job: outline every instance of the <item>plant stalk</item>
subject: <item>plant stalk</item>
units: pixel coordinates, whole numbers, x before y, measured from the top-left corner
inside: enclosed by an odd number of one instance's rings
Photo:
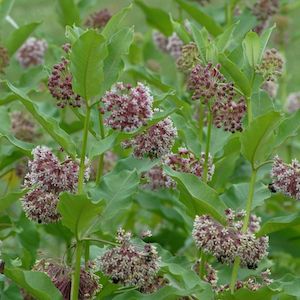
[[[72,276],[71,295],[70,300],[78,300],[78,296],[80,280],[81,263],[81,259],[83,247],[82,241],[77,241],[75,253],[75,261],[74,268]]]
[[[99,184],[103,173],[104,159],[104,154],[106,153],[102,153],[99,157],[99,161],[97,170],[96,179],[96,184]],[[99,114],[99,127],[101,139],[102,141],[105,137],[105,132],[103,122],[103,117],[101,111]]]
[[[81,194],[83,191],[84,176],[85,170],[85,166],[86,152],[88,136],[89,127],[90,115],[90,108],[87,103],[85,122],[84,120],[84,126],[83,137],[81,153],[80,164],[79,174],[78,181],[78,194]]]
[[[205,157],[203,177],[203,181],[206,182],[207,182],[208,168],[209,155],[211,139],[212,121],[212,116],[210,111],[209,109],[208,116],[208,120],[207,137],[206,142]]]
[[[204,119],[204,107],[202,103],[201,104],[201,100],[199,103],[199,118],[198,122],[199,132],[199,141],[201,147],[202,145],[203,139],[203,135]]]

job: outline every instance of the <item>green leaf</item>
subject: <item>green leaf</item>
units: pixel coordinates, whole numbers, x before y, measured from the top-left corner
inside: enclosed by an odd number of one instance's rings
[[[193,37],[197,45],[198,50],[201,58],[201,61],[205,63],[206,61],[206,53],[209,43],[208,33],[206,29],[204,28],[203,27],[200,31],[198,28],[194,23],[191,23],[191,28]]]
[[[223,53],[219,54],[219,60],[222,66],[230,76],[233,80],[235,84],[239,87],[245,96],[247,97],[251,95],[251,86],[249,81],[247,77],[246,76],[235,63],[228,59]]]
[[[76,147],[68,134],[60,128],[57,121],[51,117],[50,117],[39,110],[38,106],[33,102],[31,100],[25,93],[14,86],[11,83],[7,82],[6,83],[8,87],[18,98],[25,107],[32,115],[37,121],[44,129],[73,159],[76,155]]]
[[[107,50],[104,37],[94,30],[89,30],[81,35],[75,43],[73,44],[70,58],[71,62],[70,69],[73,76],[73,80],[72,82],[74,91],[88,101],[92,98],[100,94],[101,90],[101,85],[103,81],[103,62],[107,55]]]
[[[275,138],[275,130],[279,125],[281,117],[278,112],[271,112],[254,119],[250,125],[241,135],[241,153],[252,165],[255,168],[266,160],[272,152],[274,144]]]
[[[39,22],[34,22],[22,26],[15,30],[10,36],[7,42],[7,48],[10,56],[11,56],[18,50],[31,34],[41,23]]]
[[[115,34],[113,36],[108,46],[108,55],[104,62],[104,81],[102,85],[102,90],[103,92],[111,88],[112,84],[116,82],[124,68],[124,63],[122,59],[124,55],[128,54],[129,48],[133,40],[133,36],[134,32],[133,27],[129,28],[124,28],[119,31]]]
[[[209,214],[213,217],[218,220],[222,223],[224,222],[224,218],[223,214],[226,206],[220,199],[217,192],[206,184],[193,174],[183,173],[177,172],[165,166],[165,172],[174,179],[179,184],[179,188],[183,195],[186,195],[186,199],[182,199],[186,202],[184,203],[189,210],[189,214],[193,217],[198,214]]]
[[[268,220],[264,223],[259,231],[256,235],[261,236],[269,234],[273,232],[280,231],[280,230],[300,225],[300,215],[299,213],[295,213],[285,216],[281,216],[272,218]]]
[[[5,267],[4,274],[6,277],[10,279],[28,292],[34,297],[39,300],[62,300],[63,298],[60,292],[54,285],[50,279],[45,273],[30,271],[25,271],[21,269],[17,268],[9,268]]]
[[[86,235],[91,232],[92,226],[96,223],[102,209],[103,203],[101,202],[95,203],[85,195],[77,195],[66,193],[61,193],[58,205],[58,210],[62,217],[62,224],[71,230],[75,235],[77,239],[82,239]]]
[[[169,36],[173,33],[173,27],[169,14],[162,10],[158,8],[150,7],[146,5],[140,0],[135,0],[135,2],[143,11],[146,16],[147,23],[153,27],[157,29],[164,34],[164,35]]]
[[[103,29],[101,33],[104,37],[108,40],[113,37],[114,33],[118,31],[123,28],[122,27],[121,24],[124,19],[132,8],[132,4],[130,4],[130,5],[124,8],[119,12],[115,14],[111,17],[109,21]]]
[[[227,28],[222,34],[218,36],[216,45],[219,51],[221,52],[225,52],[227,49],[229,45],[232,40],[232,38],[233,32],[236,26],[236,24],[233,24]]]
[[[0,212],[4,211],[6,209],[15,202],[19,200],[20,198],[26,194],[26,190],[22,190],[24,191],[13,192],[8,194],[1,198],[0,199]]]
[[[66,38],[70,41],[71,44],[75,43],[77,40],[85,31],[81,28],[74,25],[72,26],[67,25],[65,30],[65,34]]]
[[[268,43],[272,33],[276,26],[277,25],[273,25],[272,27],[264,31],[260,38],[260,48],[259,61],[257,62],[260,62],[262,58]]]
[[[9,15],[11,10],[13,6],[15,1],[13,0],[3,0],[1,1],[0,2],[0,22],[4,22],[6,17],[7,16]]]
[[[222,28],[212,17],[208,15],[201,9],[199,5],[192,4],[184,0],[175,0],[180,6],[183,10],[187,12],[192,18],[207,29],[209,33],[210,33],[214,36],[217,36],[223,32]]]
[[[244,53],[250,66],[253,68],[259,63],[261,46],[260,41],[260,39],[256,32],[248,32],[245,37],[242,44],[243,45]]]
[[[58,0],[57,2],[57,6],[60,23],[64,26],[69,25],[75,25],[73,24],[79,25],[80,23],[80,16],[78,8],[74,0]]]

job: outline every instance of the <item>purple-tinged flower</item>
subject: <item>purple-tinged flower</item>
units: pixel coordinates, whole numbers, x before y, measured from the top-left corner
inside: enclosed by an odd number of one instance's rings
[[[169,176],[165,174],[162,167],[160,166],[154,166],[148,171],[144,173],[143,173],[142,177],[146,180],[147,180],[147,183],[143,185],[144,188],[153,190],[157,190],[165,188],[167,189],[176,187],[176,182]]]
[[[212,111],[213,121],[214,125],[218,128],[222,128],[226,131],[233,133],[237,131],[242,131],[242,120],[246,112],[246,104],[244,98],[242,98],[237,102],[227,99],[225,101],[219,100],[214,103],[212,107]]]
[[[157,48],[161,50],[163,52],[167,53],[168,51],[167,52],[168,39],[165,35],[158,31],[154,31],[152,35],[152,37],[153,41]]]
[[[9,65],[9,58],[8,51],[5,47],[1,46],[0,47],[0,73],[4,73],[4,69]]]
[[[188,74],[196,65],[200,63],[199,51],[198,50],[197,45],[193,42],[183,46],[182,49],[180,57],[178,58],[176,62],[177,66],[178,69],[184,73]]]
[[[179,148],[177,153],[172,153],[166,156],[164,160],[164,163],[169,166],[174,170],[180,172],[189,173],[193,174],[198,177],[202,178],[204,170],[205,154],[204,152],[201,152],[201,155],[199,159],[195,157],[195,156],[192,152],[185,148]],[[208,167],[207,180],[211,182],[215,167],[211,156],[209,153],[208,162]]]
[[[148,292],[151,287],[156,286],[157,277],[157,273],[160,267],[159,266],[160,258],[154,246],[150,244],[146,244],[143,246],[134,245],[131,241],[131,234],[121,229],[118,232],[116,240],[121,244],[105,252],[104,255],[99,258],[100,267],[103,273],[111,278],[113,282],[127,286],[135,286],[142,292]]]
[[[180,39],[176,33],[173,33],[168,39],[168,44],[167,42],[166,50],[173,58],[177,60],[180,56],[182,51],[183,44],[184,45],[182,40]]]
[[[90,14],[85,22],[85,26],[92,28],[102,28],[107,24],[111,17],[112,16],[108,9],[104,9]]]
[[[273,186],[275,190],[295,199],[300,200],[300,165],[298,160],[294,159],[291,164],[285,164],[282,159],[275,155],[272,168],[271,175],[273,182]]]
[[[204,270],[205,275],[203,276],[203,280],[210,284],[214,290],[216,290],[218,286],[217,287],[218,279],[218,274],[217,276],[218,271],[211,266],[213,265],[211,265],[206,262],[204,265]],[[192,267],[193,271],[194,271],[198,274],[200,273],[201,259],[198,259],[194,264]]]
[[[121,130],[127,132],[133,131],[137,129],[146,124],[149,119],[151,119],[153,112],[152,108],[153,98],[148,87],[139,82],[136,87],[133,87],[129,84],[125,84],[120,82],[115,85],[111,90],[107,92],[102,99],[102,101],[104,104],[104,111],[108,113],[105,119],[105,124],[111,128]]]
[[[72,75],[69,70],[69,62],[66,58],[62,57],[61,61],[57,64],[54,65],[51,73],[48,79],[48,88],[52,96],[58,100],[57,105],[58,107],[63,108],[67,105],[74,107],[80,107],[82,99],[79,95],[74,93],[72,86]]]
[[[71,292],[71,285],[72,269],[68,266],[49,260],[43,259],[37,262],[33,267],[33,271],[37,271],[45,273],[49,277],[53,283],[60,291],[63,296],[63,300],[69,300]],[[95,295],[100,291],[102,287],[99,283],[99,277],[91,272],[90,270],[85,270],[82,268],[80,272],[80,278],[78,298],[80,300],[87,300],[94,299]]]
[[[31,220],[36,222],[45,224],[58,222],[62,216],[57,212],[57,205],[59,200],[58,195],[39,189],[35,189],[32,191],[27,193],[22,199],[22,206],[27,218]]]
[[[37,131],[37,127],[35,123],[30,118],[26,113],[19,111],[15,111],[10,114],[11,122],[11,130],[14,136],[18,139],[28,142],[33,142],[37,137],[38,139],[39,135]]]
[[[43,40],[37,39],[33,37],[29,37],[25,42],[18,51],[16,57],[20,64],[23,68],[27,68],[31,66],[35,66],[40,65],[44,63],[44,59],[45,53],[48,47],[47,41]]]
[[[66,43],[61,46],[65,53],[67,54],[71,51],[71,47],[72,47],[70,43]]]
[[[298,111],[300,108],[300,92],[295,92],[290,94],[289,94],[287,99],[286,108],[289,113],[292,113]]]
[[[275,99],[277,95],[278,89],[279,86],[277,82],[271,81],[265,81],[262,86],[262,89],[266,91],[270,98]]]
[[[216,257],[221,263],[229,264],[233,264],[236,258],[240,256],[241,266],[251,269],[255,269],[259,261],[260,261],[267,255],[268,243],[268,237],[264,236],[259,238],[255,238],[255,233],[259,228],[260,219],[255,216],[251,217],[249,226],[246,232],[242,231],[243,223],[241,219],[244,213],[235,213],[229,209],[226,211],[227,223],[225,227],[207,215],[196,216],[194,223],[193,233],[193,237],[198,248],[207,253],[209,253]]]
[[[192,100],[196,100],[200,99],[206,105],[210,100],[227,99],[232,100],[235,95],[232,83],[226,82],[225,78],[219,71],[221,66],[219,64],[214,67],[210,62],[205,67],[199,64],[194,67],[190,74],[188,81],[188,86],[189,90],[193,92]]]
[[[133,153],[136,158],[141,158],[148,157],[151,159],[159,158],[169,153],[174,144],[175,140],[177,136],[177,131],[171,119],[168,117],[163,120],[152,126],[140,134],[123,143],[124,148],[133,147]]]
[[[256,67],[256,72],[262,75],[265,80],[268,81],[275,81],[282,75],[284,67],[285,61],[284,63],[284,59],[282,56],[276,49],[272,48],[273,49],[267,49],[264,54],[261,64]]]

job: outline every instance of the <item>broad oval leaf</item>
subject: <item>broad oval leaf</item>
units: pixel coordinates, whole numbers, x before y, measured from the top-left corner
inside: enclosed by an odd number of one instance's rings
[[[101,91],[101,85],[103,81],[103,62],[107,55],[107,50],[105,40],[106,39],[95,30],[88,30],[79,37],[77,41],[73,44],[70,58],[71,60],[70,70],[71,70],[73,77],[72,83],[74,91],[81,96],[87,101],[90,101],[92,97],[99,95]]]
[[[25,195],[27,191],[26,190],[22,190],[22,191],[13,192],[6,195],[5,196],[0,198],[0,212],[4,211],[6,209],[15,202],[19,200],[21,197]]]
[[[58,0],[57,3],[57,7],[59,19],[61,23],[63,26],[76,24],[76,25],[80,24],[80,16],[78,8],[74,0]]]
[[[244,51],[244,54],[250,66],[253,68],[259,63],[260,55],[261,48],[260,39],[257,33],[251,31],[246,34],[245,38],[242,43]]]

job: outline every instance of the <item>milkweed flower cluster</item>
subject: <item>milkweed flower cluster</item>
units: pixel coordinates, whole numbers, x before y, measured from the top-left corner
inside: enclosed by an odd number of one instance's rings
[[[104,274],[110,277],[114,283],[118,283],[127,286],[135,286],[142,292],[146,292],[150,287],[157,286],[158,275],[160,259],[155,247],[150,244],[144,244],[144,246],[138,246],[133,244],[131,240],[131,233],[126,232],[122,229],[119,229],[116,240],[120,245],[113,248],[105,252],[104,255],[99,258],[100,268]]]
[[[300,163],[295,158],[290,165],[283,162],[283,161],[279,156],[275,156],[271,172],[271,176],[273,181],[273,186],[275,190],[295,199],[300,200]]]
[[[204,172],[205,154],[204,152],[201,152],[200,159],[196,158],[192,152],[185,148],[179,148],[176,154],[172,153],[166,156],[164,160],[164,163],[172,168],[173,170],[181,172],[194,174],[196,176],[202,178]],[[214,173],[215,167],[211,156],[209,153],[208,160],[208,164],[207,181],[211,181]]]
[[[290,113],[298,111],[300,108],[300,92],[296,92],[288,95],[286,106],[287,111]]]
[[[5,47],[1,46],[0,47],[0,73],[4,73],[4,69],[9,65],[9,58],[8,51]]]
[[[178,58],[176,62],[177,66],[178,69],[184,73],[188,73],[200,62],[199,53],[197,46],[194,42],[192,42],[188,44],[183,46],[182,49],[180,57]]]
[[[270,19],[279,12],[279,0],[257,0],[257,1],[253,7],[252,12],[259,22],[259,23],[254,29],[256,32],[260,34],[269,24]]]
[[[174,33],[169,37],[164,36],[162,33],[155,31],[153,33],[153,39],[154,43],[157,47],[159,49],[163,52],[170,54],[173,58],[177,60],[180,57],[183,45],[184,45],[183,41],[180,39],[176,33]]]
[[[45,53],[48,47],[48,45],[46,41],[45,40],[37,39],[33,37],[29,37],[26,41],[21,47],[18,51],[16,57],[20,64],[23,68],[27,68],[31,66],[36,66],[40,65],[44,63],[44,59]]]
[[[33,142],[39,135],[37,131],[37,127],[35,123],[32,121],[26,113],[19,111],[15,111],[10,114],[11,122],[11,130],[14,136],[18,139],[28,142]]]
[[[105,119],[105,124],[113,129],[121,130],[127,132],[133,131],[139,128],[144,125],[146,125],[148,120],[152,117],[153,113],[152,106],[153,102],[153,98],[150,92],[149,88],[141,83],[138,83],[136,87],[132,87],[130,84],[126,84],[119,82],[109,91],[105,93],[104,97],[101,99],[104,104],[104,112],[109,114]]]
[[[42,260],[37,261],[33,267],[33,271],[43,272],[50,278],[52,282],[61,293],[64,300],[69,300],[71,292],[71,285],[72,269],[69,267],[51,260],[42,259]],[[100,291],[102,287],[99,283],[99,277],[89,270],[84,270],[83,267],[80,271],[80,277],[78,297],[79,300],[87,300],[94,299],[95,295]]]
[[[278,92],[278,88],[279,86],[277,82],[268,80],[269,81],[265,81],[262,86],[262,89],[266,91],[269,96],[273,99],[276,98]]]
[[[61,61],[57,64],[54,65],[51,73],[48,79],[48,88],[51,94],[54,98],[58,100],[57,105],[58,107],[63,108],[68,105],[75,107],[80,107],[82,99],[79,95],[74,92],[72,86],[72,75],[69,70],[69,60],[64,57],[62,57]],[[69,51],[67,46],[65,46],[66,50]]]
[[[143,173],[142,177],[146,180],[147,180],[147,183],[143,185],[144,188],[154,190],[165,188],[169,189],[170,188],[174,188],[176,185],[175,181],[169,176],[164,173],[162,166],[154,166],[148,171],[144,173]]]
[[[56,210],[59,197],[59,193],[64,191],[73,192],[77,190],[78,181],[79,163],[68,158],[63,162],[61,164],[57,157],[52,153],[50,149],[44,146],[39,146],[32,150],[33,160],[28,163],[29,172],[25,175],[24,186],[33,190],[29,191],[22,199],[22,206],[28,218],[39,223],[50,223],[58,221],[60,219],[60,215]],[[85,172],[85,179],[88,180],[89,176],[89,166]]]
[[[85,26],[93,28],[102,28],[107,24],[111,17],[112,16],[108,9],[104,9],[90,14],[85,22]]]
[[[141,158],[148,157],[151,159],[159,158],[169,153],[174,144],[175,140],[177,136],[177,131],[171,119],[168,117],[163,120],[152,126],[136,136],[131,139],[124,142],[123,145],[124,148],[133,147],[133,155],[137,158]]]
[[[266,236],[256,238],[255,233],[260,229],[260,219],[254,215],[251,216],[250,223],[246,232],[242,232],[243,223],[242,219],[245,213],[241,212],[236,213],[230,209],[225,210],[227,222],[225,227],[208,215],[196,216],[194,223],[193,233],[193,237],[198,248],[206,253],[210,253],[222,263],[229,264],[229,265],[233,264],[236,258],[240,257],[241,266],[251,269],[257,268],[257,263],[267,256],[268,242],[268,237]]]
[[[264,54],[261,64],[256,67],[256,72],[262,75],[266,81],[275,81],[282,75],[284,67],[284,60],[282,56],[276,49],[272,48],[273,49],[267,49]]]

